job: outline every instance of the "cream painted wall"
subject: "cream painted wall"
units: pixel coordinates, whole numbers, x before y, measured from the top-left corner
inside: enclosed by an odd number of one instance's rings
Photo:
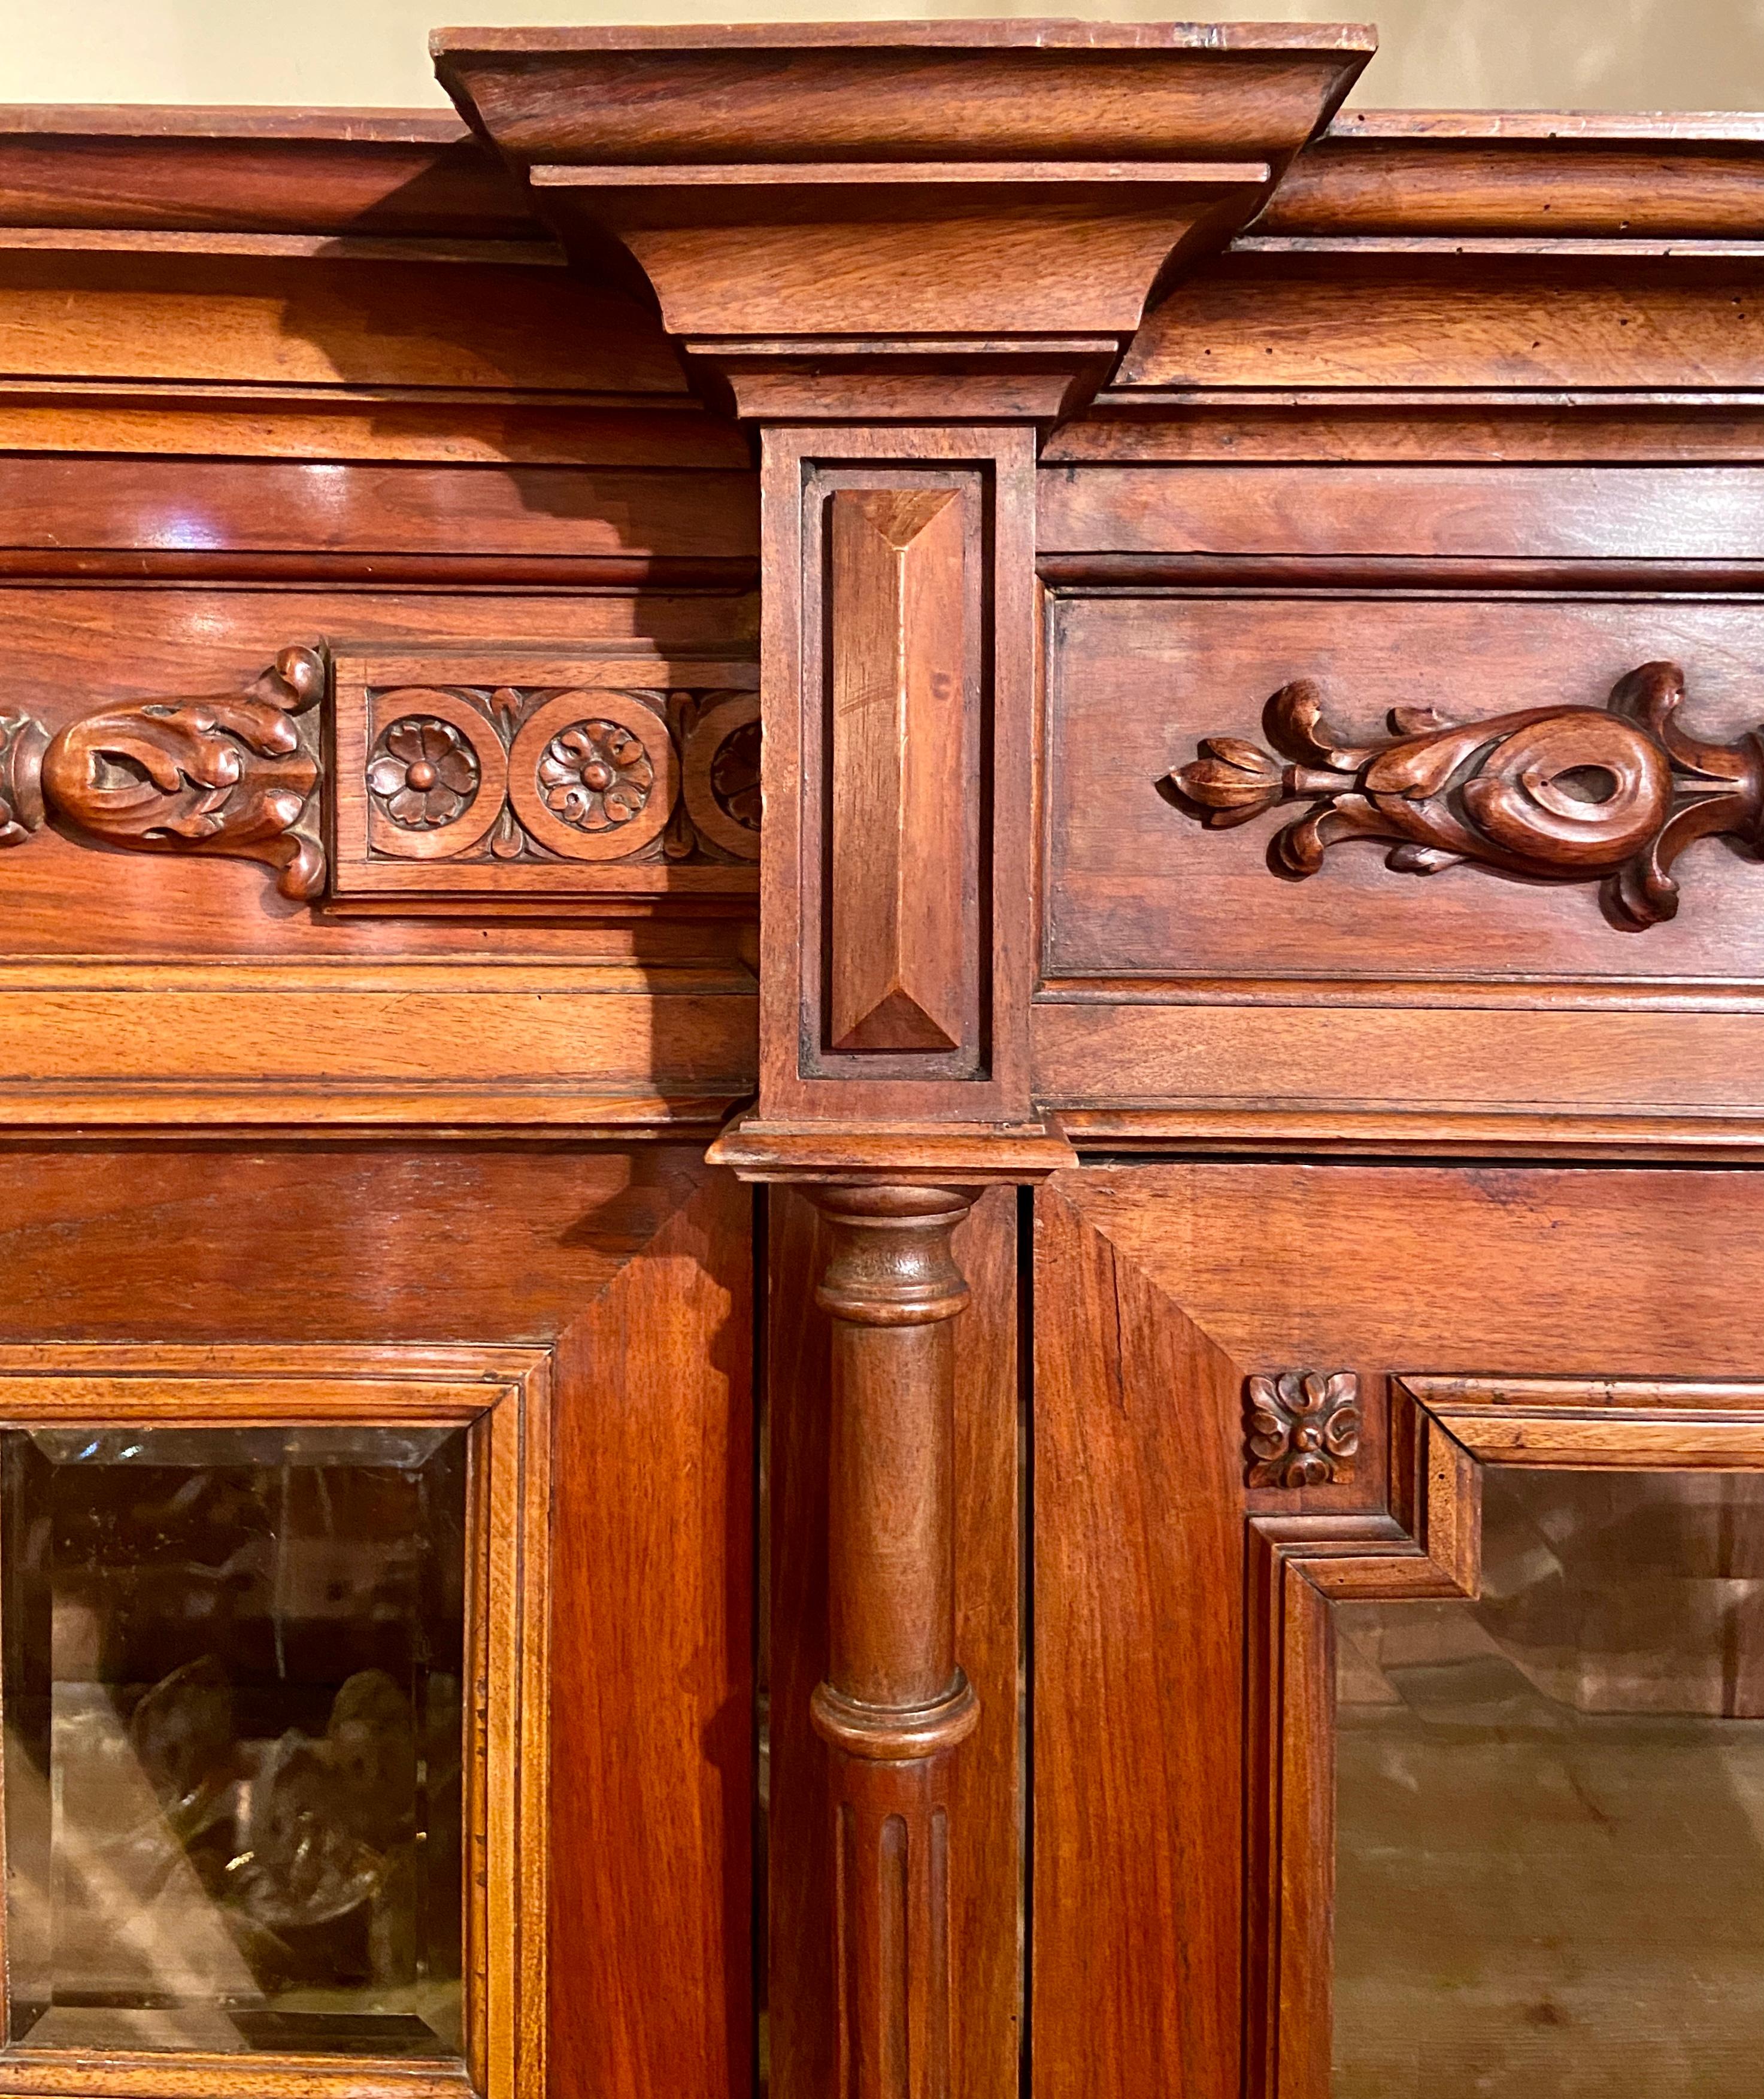
[[[209,103],[412,106],[442,101],[427,64],[425,38],[449,0],[0,0],[0,101]],[[1764,108],[1764,0],[1384,0],[1377,8],[1382,46],[1353,101],[1366,107],[1689,110]],[[752,5],[688,0],[460,0],[460,19],[474,24],[1072,15],[1089,18],[1162,19],[1169,8],[1136,0],[754,0]],[[1344,11],[1322,0],[1264,0],[1261,5],[1214,2],[1208,19],[1340,20]]]

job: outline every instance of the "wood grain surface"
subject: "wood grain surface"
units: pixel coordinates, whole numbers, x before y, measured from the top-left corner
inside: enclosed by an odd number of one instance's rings
[[[1242,1465],[1246,1379],[1302,1365],[1357,1371],[1380,1437],[1384,1380],[1407,1374],[1500,1463],[1524,1422],[1559,1423],[1530,1462],[1708,1463],[1716,1446],[1753,1464],[1757,1425],[1720,1385],[1756,1370],[1755,1298],[1764,1251],[1746,1173],[1597,1168],[1223,1164],[1089,1168],[1054,1177],[1036,1197],[1035,2075],[1040,2092],[1142,2092],[1148,2077],[1209,2092],[1238,2092],[1239,2011],[1251,2005],[1250,2089],[1300,2096],[1326,2090],[1329,1733],[1322,1607],[1300,1598],[1284,1632],[1290,1698],[1282,1715],[1264,1688],[1266,1562],[1245,1560],[1244,1512],[1258,1512],[1268,1538],[1341,1558],[1330,1592],[1442,1595],[1473,1578],[1474,1542],[1441,1485],[1425,1553],[1388,1516],[1382,1463],[1362,1463],[1348,1485],[1245,1490]],[[1291,1861],[1284,1877],[1252,1881],[1245,1933],[1241,1714],[1247,1712],[1253,1755],[1283,1726],[1291,1782],[1277,1809]],[[1284,1943],[1296,1947],[1278,2049],[1265,2057],[1258,1976]],[[1252,1817],[1268,1799],[1252,1760]],[[1388,1494],[1402,1506],[1401,1465],[1394,1460]]]

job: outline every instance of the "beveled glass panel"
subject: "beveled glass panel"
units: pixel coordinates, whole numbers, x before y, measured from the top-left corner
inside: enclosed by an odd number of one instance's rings
[[[1333,2090],[1335,2099],[1755,2099],[1764,2062],[1764,1474],[1595,1473],[1492,1468],[1485,1472],[1484,1586],[1479,1600],[1337,1605],[1337,1846]]]
[[[33,2048],[245,2050],[450,2058],[460,2054],[466,1432],[350,1426],[317,1428],[17,1428],[0,1432],[0,1573],[8,2040]]]

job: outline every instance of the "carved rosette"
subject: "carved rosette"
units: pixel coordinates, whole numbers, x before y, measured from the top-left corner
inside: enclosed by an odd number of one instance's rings
[[[1392,842],[1387,864],[1397,870],[1425,874],[1464,861],[1539,881],[1603,882],[1612,910],[1639,927],[1672,918],[1679,904],[1674,863],[1696,838],[1726,834],[1755,852],[1764,844],[1764,733],[1755,730],[1731,744],[1708,743],[1686,733],[1675,719],[1686,693],[1683,672],[1674,664],[1655,662],[1628,674],[1612,689],[1608,709],[1573,706],[1537,708],[1457,724],[1425,708],[1395,710],[1388,740],[1353,746],[1323,722],[1319,688],[1308,680],[1287,685],[1269,701],[1265,725],[1277,755],[1232,735],[1203,738],[1198,758],[1169,776],[1184,802],[1215,828],[1235,825],[1288,802],[1310,805],[1277,834],[1273,855],[1287,873],[1314,874],[1331,847],[1353,838]]]
[[[758,694],[710,695],[684,740],[683,799],[698,838],[734,859],[750,861],[759,859],[762,812],[760,778],[762,736]]]
[[[278,889],[293,900],[310,900],[323,888],[326,864],[319,833],[316,707],[328,682],[325,658],[318,645],[297,645],[281,650],[274,665],[241,693],[143,701],[92,714],[50,736],[29,717],[0,717],[0,845],[20,844],[50,818],[108,844],[132,850],[205,853],[257,859],[279,869]]]
[[[1249,1485],[1296,1488],[1348,1483],[1353,1478],[1360,1431],[1359,1381],[1355,1374],[1291,1371],[1277,1375],[1254,1375],[1247,1382]]]
[[[367,784],[376,806],[394,826],[410,830],[429,830],[455,821],[468,809],[482,782],[482,768],[471,743],[451,724],[432,715],[411,715],[394,720],[378,739],[367,768]]]
[[[595,719],[576,722],[552,737],[539,761],[538,778],[542,798],[549,811],[574,828],[592,832],[618,829],[640,817],[655,786],[656,772],[644,743],[617,722]]]

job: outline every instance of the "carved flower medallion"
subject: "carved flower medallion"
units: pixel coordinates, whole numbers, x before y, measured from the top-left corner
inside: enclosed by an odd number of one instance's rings
[[[482,777],[478,757],[466,738],[451,724],[432,716],[407,716],[390,724],[379,739],[367,769],[367,783],[375,802],[391,822],[407,830],[434,829],[454,822],[468,808],[477,793]]]
[[[711,762],[709,777],[711,793],[719,807],[736,824],[756,834],[760,829],[762,814],[760,780],[761,728],[755,719],[733,729],[718,746]]]
[[[629,824],[644,810],[655,783],[655,772],[644,743],[623,726],[601,718],[576,722],[554,736],[546,746],[538,765],[538,782],[545,806],[562,821],[578,829],[598,833]]]
[[[763,814],[761,789],[762,738],[758,693],[744,688],[706,694],[684,741],[683,783],[685,808],[700,844],[731,859],[751,863],[758,860]]]
[[[1310,1487],[1352,1481],[1360,1433],[1359,1379],[1352,1372],[1320,1373],[1296,1370],[1274,1375],[1255,1374],[1247,1381],[1249,1484],[1254,1486]]]

